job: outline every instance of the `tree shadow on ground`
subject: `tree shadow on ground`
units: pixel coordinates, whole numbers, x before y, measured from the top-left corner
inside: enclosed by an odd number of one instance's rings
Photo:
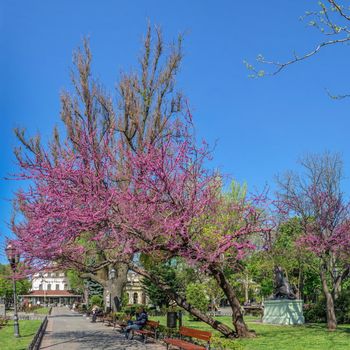
[[[128,349],[132,350],[145,349],[145,345],[139,341],[135,340],[128,340],[118,333],[114,334],[107,334],[103,332],[97,331],[76,331],[68,332],[61,332],[55,333],[52,337],[52,344],[47,346],[41,347],[40,349],[48,349],[54,348],[57,346],[61,346],[65,344],[67,349],[70,348],[69,344],[78,343],[79,345],[79,349],[99,349],[128,350]],[[150,345],[149,349],[153,348],[151,343],[147,345]]]

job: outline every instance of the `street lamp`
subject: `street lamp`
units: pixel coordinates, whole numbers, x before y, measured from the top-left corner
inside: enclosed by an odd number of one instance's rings
[[[44,294],[44,306],[46,306],[46,289],[44,287],[44,282],[47,283],[47,281],[44,277],[44,274],[42,273],[40,273],[39,276],[41,279],[41,283]],[[40,300],[39,301],[40,303]]]
[[[109,295],[109,302],[110,310],[115,311],[115,307],[119,312],[118,307],[118,306],[116,307],[114,303],[114,300],[112,300],[112,297],[113,283],[116,277],[116,270],[112,267],[109,271],[109,278],[110,282],[109,284],[110,288]]]
[[[14,308],[14,317],[13,315],[14,323],[14,336],[16,337],[20,337],[19,328],[17,309],[17,300],[16,285],[15,274],[19,260],[19,255],[16,250],[14,246],[10,243],[9,242],[5,250],[6,254],[12,270],[13,272],[13,286]]]
[[[109,279],[110,278],[112,280],[114,280],[116,276],[116,271],[113,267],[110,271]]]

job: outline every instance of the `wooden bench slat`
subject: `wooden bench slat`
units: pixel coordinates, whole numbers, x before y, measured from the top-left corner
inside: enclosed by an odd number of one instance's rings
[[[166,338],[165,337],[164,342],[168,344],[173,345],[180,348],[184,350],[206,350],[206,348],[202,346],[197,345],[183,340],[170,338]]]
[[[209,345],[211,337],[212,337],[212,333],[207,331],[203,331],[186,327],[180,327],[179,332],[180,336],[184,336],[198,339],[206,341]],[[163,341],[168,345],[173,345],[183,350],[204,350],[208,349],[205,346],[197,345],[185,340],[172,338],[167,338]]]
[[[146,334],[152,334],[152,336],[155,332],[151,330],[144,330],[140,329],[142,330],[134,330],[135,333]]]
[[[182,335],[191,337],[195,337],[195,338],[207,341],[210,341],[212,334],[211,332],[194,329],[186,327],[180,327],[179,333]]]
[[[140,335],[142,335],[144,338],[144,342],[145,344],[147,340],[147,336],[150,336],[155,338],[156,340],[157,336],[157,329],[159,326],[160,322],[158,321],[150,321],[150,320],[146,322],[145,327],[147,328],[145,328],[137,330],[133,330],[133,334]],[[147,329],[148,326],[149,329]]]

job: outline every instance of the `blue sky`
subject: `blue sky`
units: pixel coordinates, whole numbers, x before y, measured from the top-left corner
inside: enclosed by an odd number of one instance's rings
[[[34,1],[0,0],[0,114],[1,140],[0,177],[16,171],[12,149],[17,144],[12,129],[17,126],[25,126],[31,135],[39,131],[44,138],[49,135],[54,125],[59,123],[59,92],[70,87],[69,74],[72,53],[84,36],[89,36],[94,57],[93,69],[95,74],[109,89],[113,89],[120,72],[136,66],[142,40],[148,20],[163,27],[165,39],[170,40],[181,32],[186,32],[185,55],[178,85],[189,99],[195,120],[198,135],[212,143],[217,142],[212,164],[240,181],[247,181],[250,189],[261,189],[267,184],[274,188],[274,175],[296,167],[297,158],[308,152],[336,151],[343,155],[346,175],[350,175],[350,158],[348,133],[350,129],[349,100],[333,101],[325,93],[326,87],[335,93],[349,93],[349,46],[327,48],[312,59],[293,66],[276,77],[256,80],[250,79],[242,61],[246,59],[252,62],[259,53],[268,58],[287,59],[294,50],[301,54],[315,45],[321,37],[298,19],[304,12],[317,7],[317,1],[272,0],[268,1],[197,0],[97,1],[86,0]],[[10,234],[6,224],[12,215],[10,201],[14,189],[20,184],[0,179],[0,248],[4,237]],[[349,193],[350,183],[346,178],[345,189]],[[0,263],[5,258],[0,252]]]

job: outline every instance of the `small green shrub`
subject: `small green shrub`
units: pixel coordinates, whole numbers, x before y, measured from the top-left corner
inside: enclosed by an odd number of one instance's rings
[[[127,316],[128,317],[126,313],[124,312],[116,312],[113,314],[113,318],[120,321],[124,321],[127,320]]]
[[[123,292],[121,300],[121,308],[123,308],[127,306],[129,302],[129,298],[128,293],[124,292]]]
[[[136,314],[136,310],[140,308],[144,308],[148,313],[148,307],[146,305],[138,304],[130,304],[132,305],[127,305],[124,307],[122,307],[122,311],[126,314],[132,315],[132,316]]]
[[[304,306],[304,312],[305,321],[308,323],[322,323],[326,322],[326,309],[325,300],[321,299],[318,303],[314,304],[308,304]]]
[[[90,304],[91,306],[98,305],[96,306],[102,307],[103,303],[103,297],[99,295],[93,295],[90,299]]]
[[[198,283],[191,283],[187,286],[186,291],[186,298],[188,302],[189,303],[196,308],[203,312],[207,312],[209,305],[209,300],[206,293],[206,289],[205,285]]]
[[[339,324],[346,324],[350,323],[350,288],[346,289],[346,290],[342,291],[335,303],[335,309],[337,320]]]
[[[345,324],[350,323],[350,290],[343,290],[335,302],[335,311],[338,324]],[[326,303],[324,298],[321,298],[318,303],[305,305],[304,310],[304,314],[306,322],[311,323],[322,323],[326,322]]]
[[[163,325],[159,325],[158,330],[159,333],[163,335],[163,337],[180,337],[178,329],[174,328],[169,328]]]
[[[237,341],[235,340],[225,338],[217,336],[213,336],[211,340],[211,348],[212,348],[216,350],[243,350],[244,348],[242,344],[237,343]]]

